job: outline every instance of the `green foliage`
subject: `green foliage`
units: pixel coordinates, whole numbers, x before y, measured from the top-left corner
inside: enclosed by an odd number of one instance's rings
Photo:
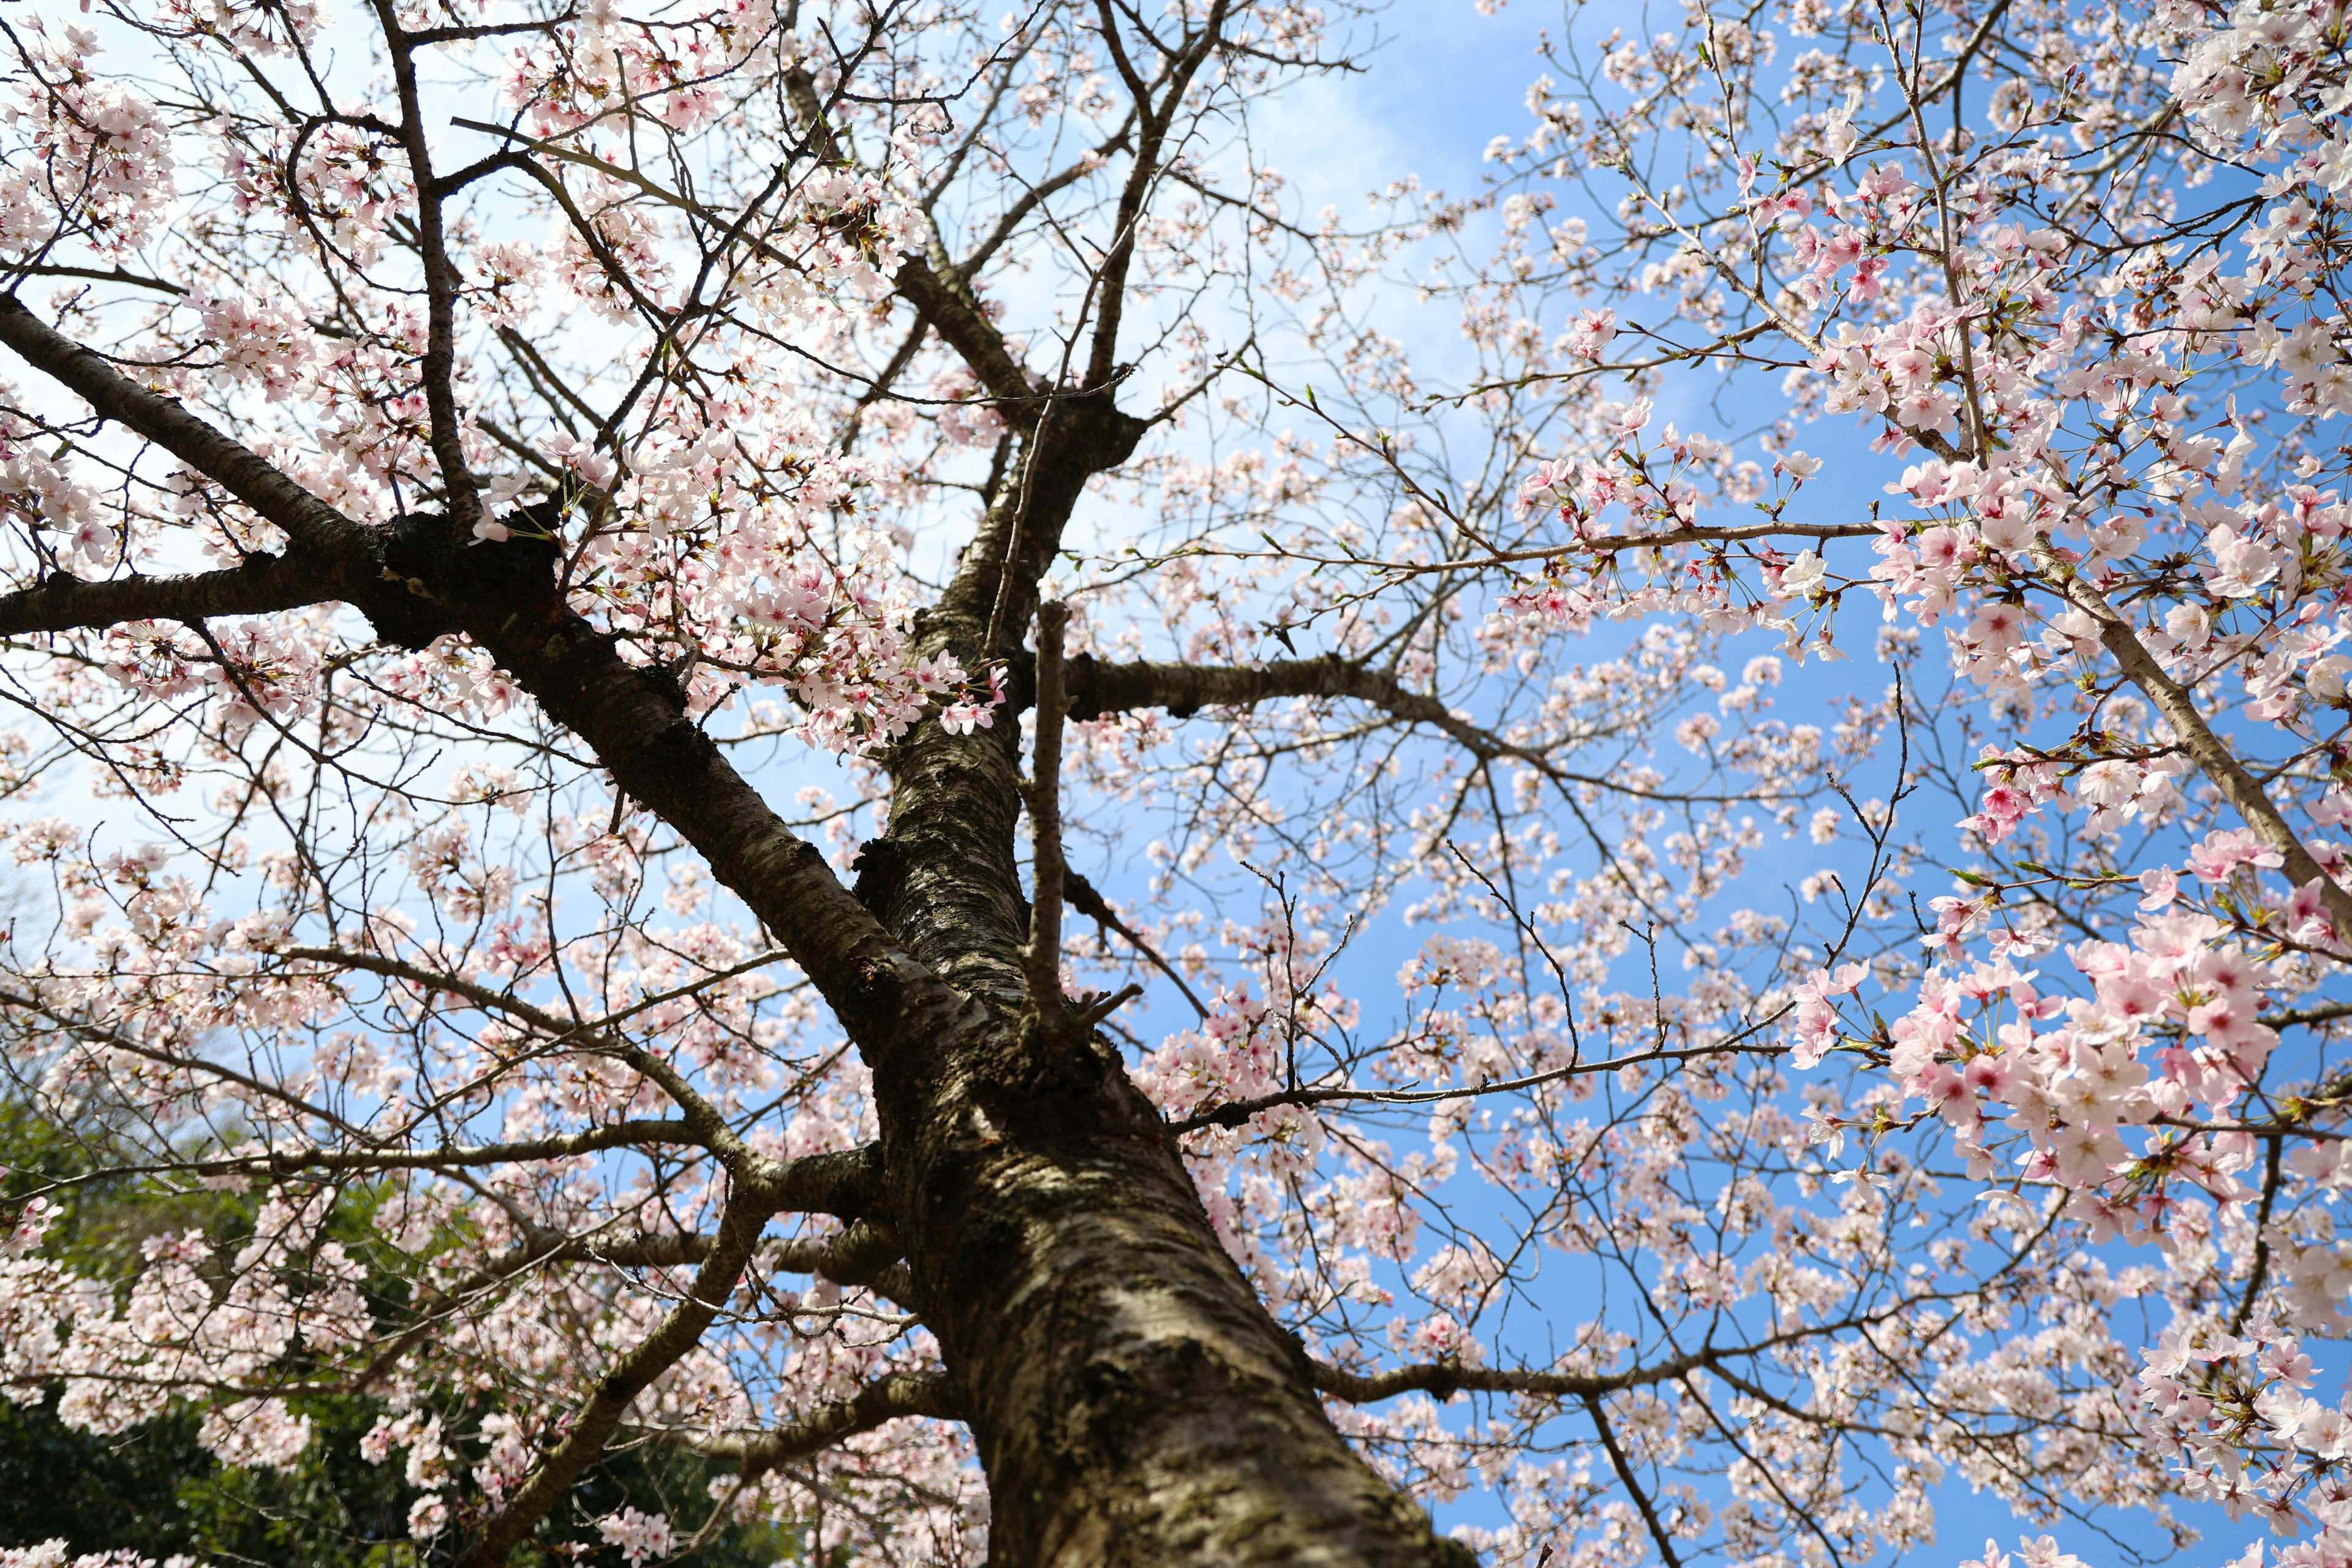
[[[0,1544],[26,1544],[61,1536],[77,1553],[127,1548],[157,1559],[183,1553],[216,1564],[266,1563],[274,1568],[412,1568],[419,1560],[404,1530],[409,1494],[396,1466],[371,1467],[356,1458],[356,1442],[374,1416],[362,1400],[335,1401],[320,1411],[320,1441],[289,1474],[226,1469],[196,1444],[196,1416],[177,1411],[114,1437],[67,1429],[48,1405],[28,1408],[0,1402]]]

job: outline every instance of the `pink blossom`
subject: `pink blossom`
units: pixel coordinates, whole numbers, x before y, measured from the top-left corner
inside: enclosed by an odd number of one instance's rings
[[[2189,867],[2200,879],[2209,882],[2224,881],[2242,865],[2273,868],[2282,864],[2280,853],[2265,846],[2251,828],[2212,832],[2189,850]]]
[[[632,1568],[637,1568],[648,1559],[667,1556],[676,1542],[676,1535],[665,1514],[646,1514],[632,1507],[625,1507],[614,1515],[597,1521],[597,1530],[606,1542],[617,1546]]]

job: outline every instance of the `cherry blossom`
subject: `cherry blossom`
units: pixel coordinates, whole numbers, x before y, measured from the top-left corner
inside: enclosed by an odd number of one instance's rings
[[[709,1493],[596,1514],[563,1549],[641,1568],[753,1519],[788,1526],[827,1562],[1035,1562],[1115,1522],[1157,1561],[1631,1563],[1829,1562],[1936,1550],[1938,1507],[1965,1484],[2022,1521],[1975,1568],[2072,1568],[2085,1520],[2185,1550],[2219,1517],[2294,1568],[2352,1554],[2352,1409],[2317,1372],[2352,1324],[2344,1128],[2352,478],[2326,422],[2352,406],[2341,295],[2352,91],[2326,6],[1692,6],[1643,35],[1580,12],[1552,35],[1523,108],[1477,104],[1485,172],[1455,191],[1402,169],[1365,204],[1318,211],[1265,106],[1378,51],[1354,6],[868,5],[189,5],[12,21],[0,121],[0,317],[5,843],[16,902],[0,945],[0,1083],[116,1177],[234,1200],[238,1223],[173,1221],[104,1256],[76,1249],[88,1180],[8,1173],[0,1243],[0,1393],[109,1436],[183,1409],[225,1464],[286,1468],[323,1440],[312,1397],[365,1402],[359,1457],[404,1487],[408,1536],[472,1568],[506,1560],[614,1445],[669,1446],[709,1465]]]

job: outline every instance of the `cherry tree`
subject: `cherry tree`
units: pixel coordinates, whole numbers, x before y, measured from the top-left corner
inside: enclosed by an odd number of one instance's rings
[[[2346,17],[2324,5],[1692,5],[1647,38],[1571,15],[1520,110],[1497,109],[1488,181],[1452,196],[1397,174],[1365,207],[1309,212],[1283,178],[1268,107],[1378,61],[1376,16],[1236,0],[681,5],[100,4],[80,15],[7,14],[0,337],[23,374],[0,400],[12,916],[0,952],[0,1052],[11,1097],[89,1142],[105,1173],[242,1194],[246,1220],[147,1237],[135,1269],[93,1272],[51,1244],[78,1182],[12,1180],[0,1269],[0,1392],[109,1435],[185,1407],[228,1465],[296,1464],[329,1398],[368,1401],[364,1460],[402,1468],[420,1556],[667,1562],[752,1518],[783,1521],[814,1561],[945,1563],[1855,1562],[1933,1542],[1937,1502],[1965,1484],[2045,1527],[2189,1545],[2205,1502],[2268,1525],[2296,1565],[2352,1553],[2352,1413],[2315,1390],[2352,1288],[2336,1000],[2351,773],[2340,448]],[[563,1533],[564,1504],[613,1453],[657,1446],[707,1459],[709,1493]]]

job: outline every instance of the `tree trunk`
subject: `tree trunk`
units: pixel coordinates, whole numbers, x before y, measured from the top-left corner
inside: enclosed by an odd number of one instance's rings
[[[1323,1412],[1303,1347],[1276,1322],[1219,1242],[1160,1115],[1129,1079],[1118,1053],[1098,1037],[1043,1026],[1025,996],[1021,954],[1029,934],[1014,847],[1022,799],[1013,703],[992,729],[961,737],[920,725],[890,758],[894,787],[887,837],[867,847],[857,894],[917,958],[981,1003],[992,1020],[877,1076],[891,1220],[905,1246],[920,1310],[940,1343],[990,1479],[993,1568],[1260,1563],[1435,1564],[1473,1561],[1349,1450]],[[1097,393],[1051,408],[924,627],[928,651],[952,651],[970,668],[1016,647],[1035,613],[1038,584],[1089,477],[1125,461],[1144,427]]]
[[[1039,1030],[1011,1026],[943,1054],[937,1072],[884,1091],[890,1193],[923,1309],[953,1373],[990,1480],[992,1568],[1092,1568],[1132,1564],[1465,1564],[1475,1561],[1355,1457],[1323,1414],[1302,1347],[1276,1323],[1220,1245],[1157,1110],[1130,1084],[1116,1054],[1091,1042],[1057,1047]]]

